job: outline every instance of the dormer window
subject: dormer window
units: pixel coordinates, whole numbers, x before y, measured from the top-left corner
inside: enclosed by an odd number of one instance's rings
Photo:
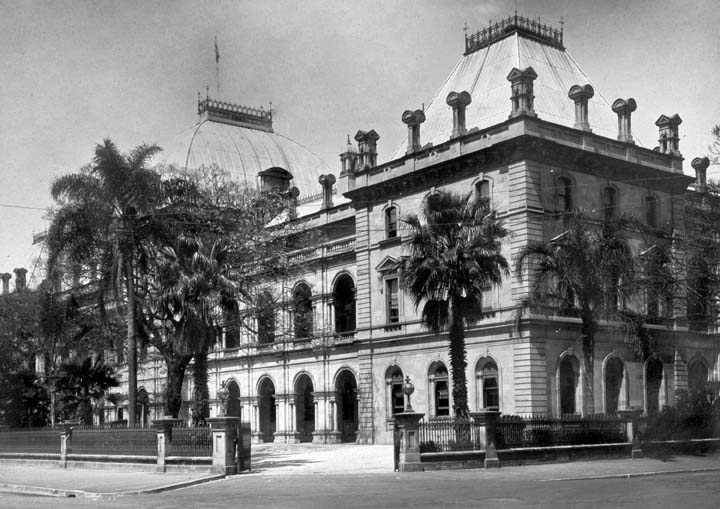
[[[398,234],[398,230],[397,207],[392,206],[385,209],[385,226],[386,238],[389,239],[396,238]]]
[[[291,173],[282,168],[274,167],[263,171],[259,173],[261,188],[264,191],[286,192],[290,187],[290,182],[293,177]]]

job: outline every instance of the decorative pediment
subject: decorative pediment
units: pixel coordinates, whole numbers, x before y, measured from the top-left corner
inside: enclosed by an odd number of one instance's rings
[[[397,258],[390,256],[386,256],[375,268],[376,271],[382,274],[388,274],[397,271],[398,265],[399,260]]]

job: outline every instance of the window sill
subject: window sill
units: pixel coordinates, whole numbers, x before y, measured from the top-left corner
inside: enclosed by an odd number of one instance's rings
[[[378,242],[378,246],[381,247],[388,247],[401,244],[402,240],[401,236],[399,234],[398,236],[391,238],[386,238]]]

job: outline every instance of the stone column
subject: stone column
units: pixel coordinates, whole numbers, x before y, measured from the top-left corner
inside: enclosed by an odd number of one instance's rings
[[[240,423],[239,428],[239,434],[236,439],[237,443],[237,472],[247,471],[251,470],[251,431],[249,423]]]
[[[240,417],[225,417],[208,418],[207,421],[210,425],[212,429],[213,448],[212,457],[212,471],[226,475],[237,474],[238,468],[235,457],[235,445],[239,435]]]
[[[479,442],[480,448],[485,450],[485,458],[484,462],[485,468],[499,468],[500,464],[496,448],[496,443],[497,423],[500,413],[498,410],[484,409],[478,412],[474,412],[469,414],[478,430],[478,434],[476,438]]]
[[[617,411],[617,413],[625,425],[626,436],[626,440],[632,444],[631,453],[631,459],[642,458],[643,454],[637,435],[637,419],[643,411],[639,409],[622,409]]]
[[[67,468],[67,459],[68,455],[72,453],[72,433],[74,426],[78,425],[78,422],[63,422],[62,425],[61,435],[60,466],[62,468]]]
[[[157,451],[156,472],[166,472],[166,459],[170,454],[172,446],[172,429],[175,424],[182,421],[180,419],[176,419],[169,417],[152,421],[152,426],[157,432]]]
[[[425,413],[411,412],[395,413],[395,421],[394,425],[399,439],[399,456],[398,469],[400,472],[423,471],[419,445],[419,423]]]

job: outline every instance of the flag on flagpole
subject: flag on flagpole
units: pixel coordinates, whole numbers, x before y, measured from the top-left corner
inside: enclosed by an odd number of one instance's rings
[[[215,53],[216,63],[219,63],[220,58],[218,45],[217,42],[217,37],[215,37]]]

